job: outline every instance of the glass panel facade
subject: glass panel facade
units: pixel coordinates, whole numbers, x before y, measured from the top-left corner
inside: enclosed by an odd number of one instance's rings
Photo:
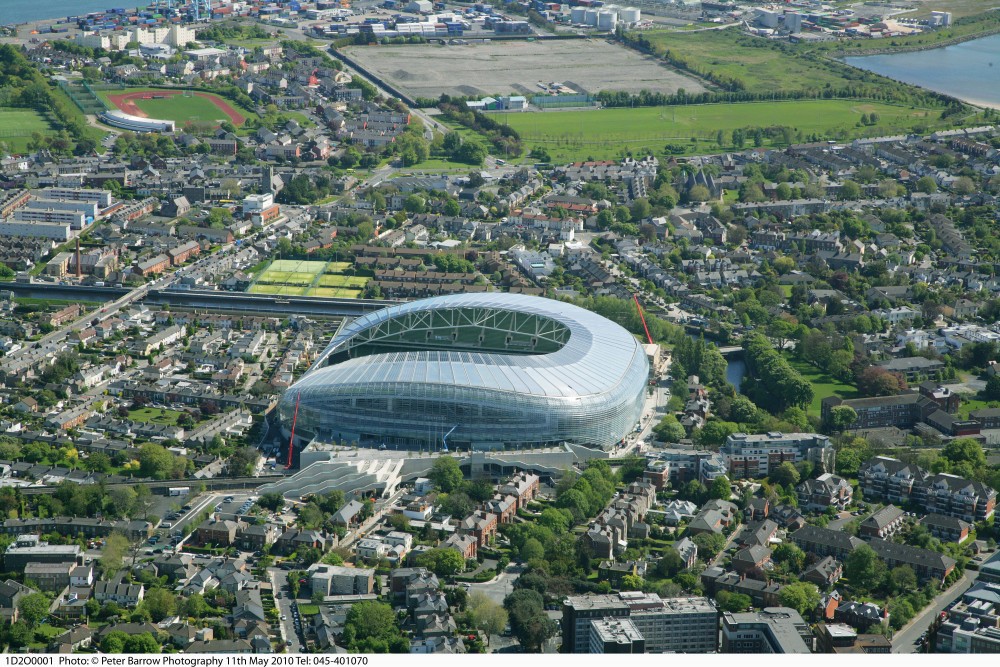
[[[522,295],[492,294],[437,297],[388,308],[355,320],[337,335],[307,374],[287,391],[278,409],[287,430],[297,399],[301,396],[296,435],[402,448],[439,448],[446,433],[449,442],[464,445],[519,447],[569,442],[607,449],[631,431],[641,416],[649,370],[645,352],[633,336],[612,321],[566,303]],[[427,336],[406,334],[419,327],[442,327],[441,333],[449,334],[452,324],[470,321],[486,331],[481,350],[448,349],[439,339],[422,351],[418,342]],[[517,335],[548,336],[545,353],[525,353],[519,344],[501,351],[507,340],[503,327],[513,327]],[[394,341],[407,340],[408,351],[379,352],[379,331],[390,331]],[[479,344],[478,333],[475,341],[455,340],[456,348]]]

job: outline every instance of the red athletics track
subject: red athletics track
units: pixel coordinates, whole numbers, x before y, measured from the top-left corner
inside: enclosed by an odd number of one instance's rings
[[[174,90],[152,90],[148,91],[108,95],[109,101],[120,110],[128,114],[139,117],[149,117],[147,113],[142,111],[133,100],[147,98],[154,96],[173,96],[182,94],[186,91]],[[201,92],[193,92],[194,95],[208,99],[224,113],[234,125],[239,126],[245,122],[246,118],[227,102],[218,96]]]

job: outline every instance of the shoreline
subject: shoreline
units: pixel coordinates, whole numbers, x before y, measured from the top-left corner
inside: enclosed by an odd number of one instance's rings
[[[926,51],[943,48],[1000,34],[1000,24],[984,31],[977,33],[956,37],[933,44],[922,44],[883,48],[873,48],[848,52],[843,50],[834,53],[830,53],[828,57],[842,61],[847,58],[856,57],[863,57],[881,55],[890,55]]]

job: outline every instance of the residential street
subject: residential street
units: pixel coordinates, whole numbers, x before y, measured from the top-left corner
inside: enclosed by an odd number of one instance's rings
[[[973,570],[966,570],[964,577],[937,597],[932,604],[916,617],[906,626],[896,633],[893,639],[893,653],[916,653],[919,647],[915,643],[922,633],[926,631],[936,616],[969,589],[975,582],[979,573]]]

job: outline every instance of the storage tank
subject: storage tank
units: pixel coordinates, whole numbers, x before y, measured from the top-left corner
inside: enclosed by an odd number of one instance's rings
[[[585,23],[586,19],[586,13],[587,11],[585,7],[573,7],[571,10],[571,22],[575,24],[581,24]]]
[[[631,7],[620,9],[619,18],[623,23],[632,24],[640,22],[641,18],[641,12],[638,8]]]
[[[586,25],[595,26],[598,24],[598,10],[594,9],[586,9],[585,14],[585,18],[584,22]]]
[[[598,14],[598,18],[597,27],[601,30],[614,31],[617,22],[618,16],[616,11],[601,10]]]

